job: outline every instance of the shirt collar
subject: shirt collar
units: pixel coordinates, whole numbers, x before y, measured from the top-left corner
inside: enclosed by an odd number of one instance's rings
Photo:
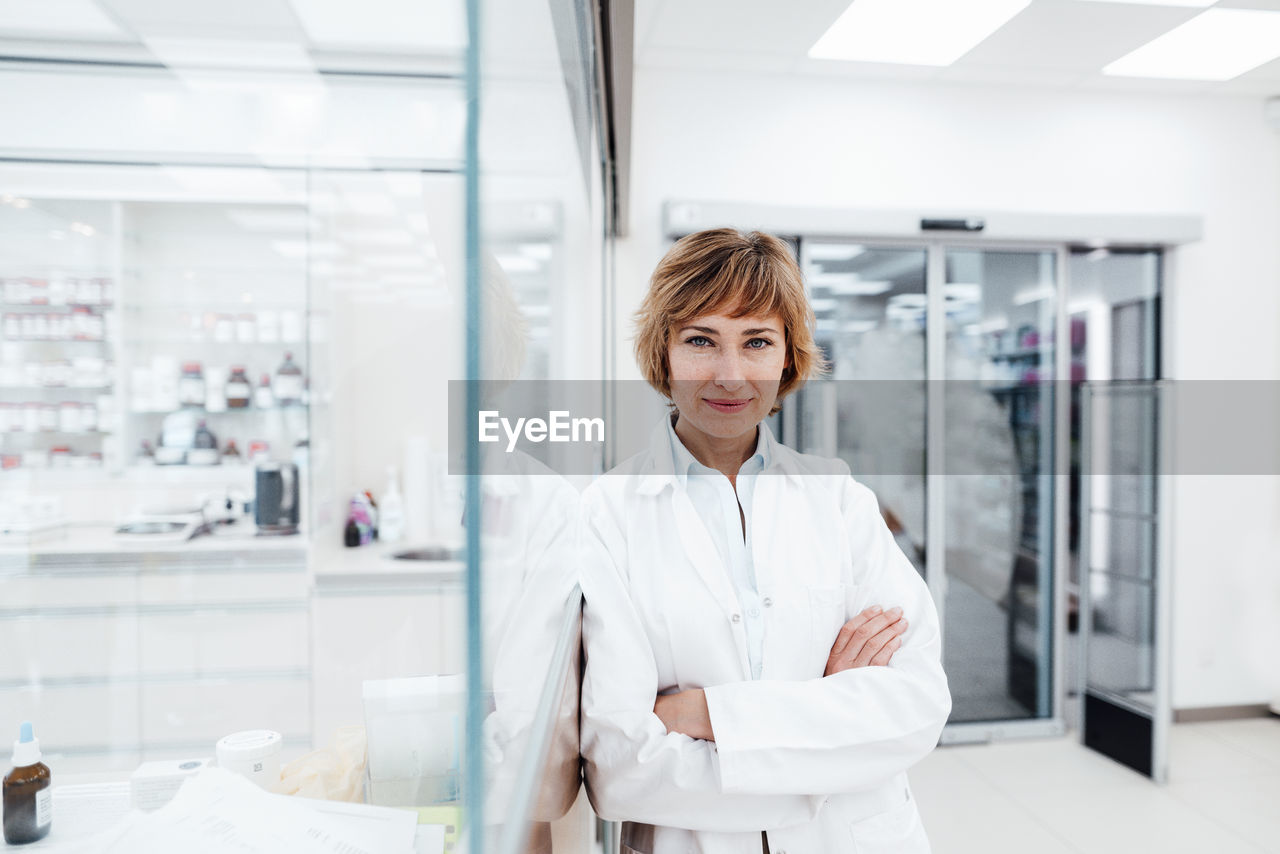
[[[640,488],[641,493],[656,494],[669,482],[684,487],[690,471],[706,473],[712,470],[698,463],[676,435],[671,416],[664,416],[661,422],[652,430],[648,460],[643,470],[645,477]],[[759,426],[755,453],[747,462],[755,462],[760,473],[776,468],[791,475],[792,467],[787,464],[787,457],[782,446],[778,444],[767,424],[762,422]]]
[[[667,438],[671,448],[674,475],[683,486],[686,482],[689,474],[705,475],[718,472],[697,460],[680,439],[674,428],[676,414],[672,413],[664,422],[668,433]],[[768,427],[761,424],[757,432],[757,441],[754,453],[742,465],[741,471],[745,469],[748,473],[763,471],[772,459]]]

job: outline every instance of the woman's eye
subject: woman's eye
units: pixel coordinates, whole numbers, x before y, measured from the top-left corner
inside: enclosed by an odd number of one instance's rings
[[[746,346],[750,349],[760,350],[772,345],[771,340],[760,338],[749,339]]]
[[[687,339],[685,343],[700,347],[710,345],[711,341],[707,337],[698,335],[700,336],[693,336]]]

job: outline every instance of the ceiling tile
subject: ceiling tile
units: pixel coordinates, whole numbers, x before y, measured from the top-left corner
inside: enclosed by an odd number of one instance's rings
[[[1037,0],[958,61],[955,66],[974,65],[1073,70],[1091,73],[1201,13],[1197,8],[1075,2],[1071,0]]]
[[[179,37],[209,39],[232,39],[303,40],[303,35],[286,0],[222,0],[200,3],[169,0],[100,0],[102,6],[142,37]]]
[[[802,57],[849,5],[849,0],[809,0],[797,3],[787,3],[776,0],[669,0],[661,5],[647,38],[648,46],[786,54]]]
[[[1085,76],[1082,72],[1075,70],[1048,68],[1015,68],[1008,66],[989,66],[966,64],[952,66],[941,70],[938,79],[949,82],[981,83],[1010,86],[1032,86],[1060,88],[1071,88]]]
[[[1248,83],[1264,83],[1269,82],[1280,88],[1280,59],[1276,59],[1255,68],[1235,78],[1233,80]]]
[[[742,51],[720,50],[703,50],[695,51],[679,48],[652,46],[640,50],[635,62],[639,67],[658,68],[677,68],[707,70],[727,70],[778,73],[791,71],[798,61],[792,57],[781,54],[752,53]]]
[[[91,0],[5,0],[0,5],[0,34],[7,37],[26,35],[57,35],[63,37],[116,37],[128,35]]]

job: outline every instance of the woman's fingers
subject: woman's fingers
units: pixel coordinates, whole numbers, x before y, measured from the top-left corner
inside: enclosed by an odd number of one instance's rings
[[[854,632],[870,619],[882,612],[880,606],[871,606],[846,622],[839,632],[831,650],[830,659],[837,660],[844,654],[853,638]]]
[[[899,635],[892,639],[882,647],[881,651],[870,660],[869,665],[874,666],[887,666],[893,654],[901,645],[901,636]]]
[[[856,667],[866,666],[882,658],[886,664],[888,659],[884,652],[885,644],[904,633],[907,627],[906,619],[900,619],[902,611],[897,607],[884,612],[877,606],[873,606],[846,622],[839,633],[832,648],[824,675],[829,675]]]
[[[901,636],[907,628],[907,620],[900,619],[886,627],[864,643],[860,651],[852,656],[852,667],[858,667],[869,666],[888,644]]]

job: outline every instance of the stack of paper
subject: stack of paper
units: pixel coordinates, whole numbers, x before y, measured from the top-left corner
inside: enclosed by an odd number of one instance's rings
[[[413,853],[417,814],[390,808],[272,795],[237,774],[212,766],[186,781],[172,801],[153,813],[131,812],[119,823],[100,834],[71,844],[66,851],[129,854],[182,852],[186,854],[356,854],[409,854]]]

